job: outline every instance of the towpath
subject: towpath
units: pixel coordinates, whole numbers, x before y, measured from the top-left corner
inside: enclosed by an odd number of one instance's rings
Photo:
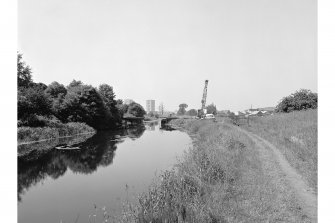
[[[287,184],[293,192],[298,202],[300,207],[302,208],[302,212],[306,215],[311,222],[317,222],[317,196],[314,190],[308,186],[301,176],[288,162],[278,148],[277,148],[272,144],[268,141],[263,138],[236,126],[231,126],[241,132],[245,134],[255,143],[257,148],[260,150],[261,158],[262,162],[265,163],[270,170],[277,175],[276,177],[285,179],[281,179],[287,182]]]

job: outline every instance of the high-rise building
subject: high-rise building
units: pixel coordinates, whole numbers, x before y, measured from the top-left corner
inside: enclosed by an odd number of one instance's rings
[[[160,103],[159,108],[159,114],[163,115],[164,113],[164,107],[163,103]]]
[[[147,113],[151,112],[155,112],[155,100],[146,100],[146,109]]]

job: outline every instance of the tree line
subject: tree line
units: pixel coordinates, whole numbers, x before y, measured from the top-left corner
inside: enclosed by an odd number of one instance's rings
[[[275,112],[280,113],[288,113],[288,112],[304,110],[311,109],[317,109],[318,105],[318,94],[314,93],[310,90],[306,89],[301,89],[293,93],[288,96],[282,98],[277,105],[275,109]],[[186,108],[189,106],[185,103],[183,103],[179,105],[179,111],[178,109],[177,115],[183,115],[196,116],[197,114],[197,110],[195,109],[191,109],[187,111]],[[207,114],[212,114],[216,115],[217,113],[217,109],[215,104],[213,103],[206,106],[207,112]]]
[[[98,130],[117,128],[122,126],[122,119],[124,115],[128,115],[138,117],[143,117],[146,113],[142,106],[135,102],[125,105],[121,99],[117,99],[113,87],[107,84],[102,84],[97,88],[79,81],[74,80],[66,86],[55,81],[48,85],[41,83],[35,83],[32,78],[32,74],[31,67],[24,62],[22,58],[22,54],[18,53],[17,58],[18,107],[18,127],[24,126],[35,127],[54,126],[58,123],[79,122],[85,123],[90,126]]]
[[[179,105],[179,110],[177,111],[177,115],[182,115],[197,116],[198,112],[196,109],[191,109],[187,111],[186,112],[186,108],[189,106],[185,103],[183,103]],[[206,106],[207,112],[207,114],[212,114],[216,115],[217,114],[217,110],[216,105],[213,104],[215,103],[213,103]]]

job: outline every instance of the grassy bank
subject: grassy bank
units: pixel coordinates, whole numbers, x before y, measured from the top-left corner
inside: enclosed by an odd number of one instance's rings
[[[264,138],[274,144],[278,148],[279,148],[292,167],[293,167],[301,174],[311,187],[317,191],[317,141],[318,143],[317,134],[317,109],[312,110],[302,111],[277,114],[263,117],[254,117],[250,119],[250,126],[242,125],[242,127]]]
[[[117,222],[272,222],[276,221],[289,222],[304,222],[294,197],[269,167],[271,164],[260,160],[260,153],[251,139],[228,124],[203,120],[185,120],[181,119],[171,121],[172,125],[178,126],[190,134],[193,139],[193,145],[178,162],[172,170],[166,171],[152,184],[148,191],[140,196],[137,204],[128,204],[127,209]]]
[[[42,154],[47,152],[51,149],[55,148],[58,145],[65,144],[71,146],[85,141],[89,138],[93,136],[95,133],[82,133],[84,134],[69,136],[71,137],[61,137],[43,141],[35,142],[37,143],[26,143],[22,144],[17,147],[17,155],[18,157],[22,157],[26,156],[30,158],[28,159],[33,159],[37,158]]]
[[[91,127],[83,123],[78,123],[70,122],[72,123],[60,124],[56,125],[58,126],[52,127],[18,127],[17,138],[19,146],[20,144],[24,144],[43,140],[53,139],[61,137],[71,136],[80,134],[84,133],[95,132],[95,130]]]

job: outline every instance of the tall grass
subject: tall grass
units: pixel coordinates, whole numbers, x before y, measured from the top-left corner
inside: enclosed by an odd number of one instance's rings
[[[43,140],[59,138],[60,137],[76,135],[78,134],[92,132],[96,132],[93,128],[89,126],[84,123],[79,123],[71,122],[64,124],[60,124],[59,123],[57,127],[18,127],[17,134],[18,145],[19,144]]]
[[[312,110],[302,111],[297,111],[289,113],[278,113],[270,116],[262,117],[253,117],[250,121],[250,126],[242,126],[245,128],[273,143],[283,153],[290,164],[292,166],[301,174],[311,187],[317,191],[317,145],[318,141],[317,126],[317,109]]]
[[[139,196],[138,204],[129,204],[118,222],[271,222],[275,221],[292,222],[300,222],[298,214],[294,210],[294,202],[287,191],[279,189],[275,176],[270,175],[259,159],[259,155],[254,143],[245,135],[222,123],[217,123],[207,120],[173,120],[171,124],[180,126],[194,136],[194,146],[187,151],[172,170],[165,171],[151,186],[147,192]]]

